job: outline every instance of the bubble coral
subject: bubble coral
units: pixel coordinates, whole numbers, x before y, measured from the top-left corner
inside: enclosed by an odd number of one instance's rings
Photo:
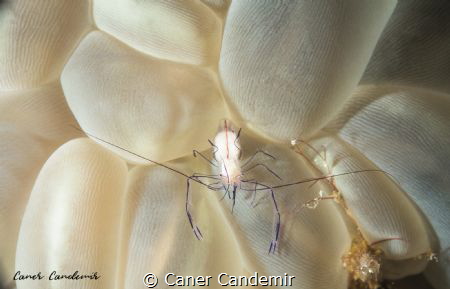
[[[348,288],[356,270],[363,281],[372,280],[367,274],[394,280],[422,272],[436,289],[449,288],[450,152],[450,57],[450,5],[447,0],[423,1],[416,0],[258,1],[201,0],[195,1],[69,0],[13,0],[0,3],[0,239],[0,288],[142,288],[142,278],[148,271],[160,276],[172,271],[179,275],[217,275],[222,272],[237,276],[254,274],[296,276],[293,288]],[[268,165],[287,182],[306,178],[371,168],[383,170],[387,174],[366,172],[319,182],[313,185],[289,186],[276,191],[283,222],[278,254],[267,255],[272,225],[272,207],[263,194],[258,194],[255,207],[249,208],[245,193],[239,196],[233,216],[221,197],[203,186],[193,186],[193,206],[205,239],[199,242],[192,234],[184,212],[185,179],[160,166],[156,166],[115,147],[96,141],[73,128],[73,124],[114,144],[187,173],[211,171],[211,167],[192,156],[192,150],[210,151],[207,139],[214,137],[220,118],[229,118],[243,129],[242,146],[247,157],[259,147],[278,157]],[[100,280],[12,280],[17,271],[27,274],[98,272]],[[349,270],[342,264],[357,236],[363,238],[367,250],[358,255],[359,269]],[[322,200],[311,210],[295,210],[322,192],[329,196],[337,187],[346,207],[344,211],[339,202]],[[292,139],[305,140],[314,150],[305,150],[304,157],[289,147]],[[270,176],[259,171],[254,174],[261,182],[272,183]],[[421,255],[435,252],[440,262],[430,262]],[[390,237],[373,248],[369,245]]]

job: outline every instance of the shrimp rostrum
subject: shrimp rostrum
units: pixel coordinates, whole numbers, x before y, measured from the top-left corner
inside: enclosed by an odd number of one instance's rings
[[[209,140],[213,150],[213,159],[209,159],[198,151],[194,150],[193,153],[195,157],[199,156],[211,164],[218,173],[210,175],[203,174],[195,174],[190,178],[187,179],[186,208],[186,213],[190,224],[196,238],[200,240],[202,236],[201,232],[193,220],[190,210],[190,195],[189,191],[191,179],[195,180],[207,185],[209,189],[224,192],[222,199],[226,197],[232,201],[232,211],[233,213],[236,201],[236,196],[239,191],[250,191],[253,190],[244,184],[267,191],[270,195],[273,206],[274,216],[274,224],[273,237],[270,243],[269,253],[274,253],[278,245],[280,235],[281,217],[273,188],[271,186],[246,178],[246,174],[255,168],[259,167],[281,180],[279,176],[267,166],[261,163],[252,163],[256,155],[262,154],[269,158],[274,159],[274,157],[266,152],[258,150],[251,156],[246,161],[242,161],[242,151],[239,138],[240,138],[241,128],[237,132],[233,124],[228,120],[222,120],[219,130],[213,142]]]

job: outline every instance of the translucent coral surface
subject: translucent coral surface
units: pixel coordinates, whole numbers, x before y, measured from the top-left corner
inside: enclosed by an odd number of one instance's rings
[[[313,289],[344,289],[354,286],[375,288],[380,284],[402,288],[402,279],[419,273],[429,284],[416,283],[407,288],[450,288],[450,57],[450,3],[446,0],[354,0],[318,1],[145,0],[14,0],[0,2],[0,288],[99,288],[146,288],[142,278],[149,272],[159,277],[159,288],[166,288],[164,277],[169,272],[181,276],[212,276],[209,288],[221,288],[217,276],[224,272],[231,276],[294,276],[292,288]],[[215,133],[225,118],[240,128],[239,143],[231,142],[242,152],[242,174],[232,180],[239,183],[236,189],[227,187],[227,176],[217,170],[222,160],[213,158]],[[201,230],[201,242],[195,237],[190,222]]]

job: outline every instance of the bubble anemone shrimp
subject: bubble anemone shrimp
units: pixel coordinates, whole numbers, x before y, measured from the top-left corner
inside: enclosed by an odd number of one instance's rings
[[[190,226],[196,239],[203,240],[203,235],[196,223],[192,212],[191,195],[191,182],[194,182],[214,191],[224,192],[220,200],[222,200],[226,197],[232,201],[231,210],[233,214],[236,203],[236,197],[240,191],[245,192],[253,193],[253,199],[252,204],[255,204],[255,199],[257,192],[268,193],[272,204],[274,220],[273,230],[268,252],[270,254],[274,254],[279,246],[281,227],[281,213],[276,199],[275,190],[279,189],[308,183],[312,185],[322,180],[328,181],[334,178],[354,174],[372,172],[386,173],[384,171],[376,169],[359,170],[304,179],[283,184],[272,185],[252,178],[247,178],[249,172],[257,168],[263,169],[269,174],[280,181],[284,180],[280,176],[267,165],[260,162],[255,163],[256,155],[262,155],[268,159],[275,160],[275,157],[262,149],[258,149],[245,160],[242,159],[243,153],[240,143],[241,133],[241,129],[237,130],[230,120],[225,119],[220,122],[218,131],[213,141],[207,139],[213,149],[211,160],[201,152],[193,150],[194,157],[200,157],[211,165],[216,174],[198,173],[188,174],[165,164],[150,159],[98,137],[86,132],[85,134],[102,143],[110,145],[121,150],[158,166],[160,166],[186,178],[186,188],[185,211]],[[330,199],[335,197],[321,197],[321,200]],[[79,127],[74,128],[81,130]]]

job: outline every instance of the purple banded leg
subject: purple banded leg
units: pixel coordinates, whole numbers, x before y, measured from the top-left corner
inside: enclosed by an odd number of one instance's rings
[[[214,187],[214,185],[222,184],[221,183],[221,181],[218,181],[214,183],[209,184],[200,180],[201,179],[203,178],[208,179],[219,180],[218,176],[216,175],[206,175],[202,174],[194,173],[190,178],[194,180],[207,187],[208,189],[216,191],[222,188],[222,186],[218,187]]]
[[[237,141],[239,140],[241,131],[241,129],[240,127],[236,137],[234,141],[234,146],[239,150],[239,154],[238,159],[241,159],[242,154],[242,150],[240,146],[237,145]]]
[[[208,138],[208,141],[210,144],[214,149],[213,153],[212,153],[214,160],[218,161],[217,160],[215,156],[216,152],[219,150],[217,146],[210,140]]]
[[[243,168],[249,164],[254,159],[257,154],[261,153],[265,155],[266,156],[267,156],[272,159],[276,159],[275,157],[264,151],[260,149],[259,149],[242,165],[242,169]]]
[[[187,181],[186,201],[185,207],[187,216],[192,229],[195,236],[198,240],[202,240],[203,237],[200,230],[194,223],[192,215],[189,209],[190,199],[189,191],[190,187],[190,178],[188,178]]]
[[[225,197],[228,193],[229,194],[227,186],[226,188],[224,184],[223,186],[222,186],[225,191],[224,195],[221,197],[220,201],[222,201]]]
[[[275,224],[274,227],[274,237],[270,244],[269,253],[275,253],[278,246],[279,239],[280,233],[281,222],[281,218],[277,203],[275,197],[274,192],[272,188],[270,188],[271,196],[273,201],[274,209]]]
[[[208,189],[215,190],[217,190],[221,188],[221,186],[216,188],[216,187],[213,186],[221,184],[221,182],[214,182],[216,183],[209,184],[207,185]]]
[[[232,196],[233,200],[232,207],[232,214],[234,213],[234,209],[236,201],[236,196],[237,186],[235,185],[234,184]]]
[[[196,157],[198,156],[196,155],[200,155],[200,157],[201,157],[210,164],[214,166],[214,167],[218,167],[219,166],[211,161],[213,160],[210,160],[200,152],[196,150],[193,150],[193,156]]]
[[[249,168],[244,170],[243,173],[246,173],[250,171],[255,168],[260,166],[264,168],[274,176],[280,180],[282,180],[282,178],[272,170],[264,164],[263,164],[260,163],[256,164]]]
[[[276,201],[274,192],[272,188],[266,185],[257,182],[243,181],[242,182],[248,183],[255,184],[255,189],[253,190],[256,190],[256,186],[259,185],[261,186],[270,192],[273,203],[274,219],[274,227],[273,238],[270,244],[269,250],[268,254],[275,253],[278,246],[278,244],[280,236],[281,220],[281,216],[279,210],[278,205]],[[252,191],[249,189],[242,189],[245,191]]]

